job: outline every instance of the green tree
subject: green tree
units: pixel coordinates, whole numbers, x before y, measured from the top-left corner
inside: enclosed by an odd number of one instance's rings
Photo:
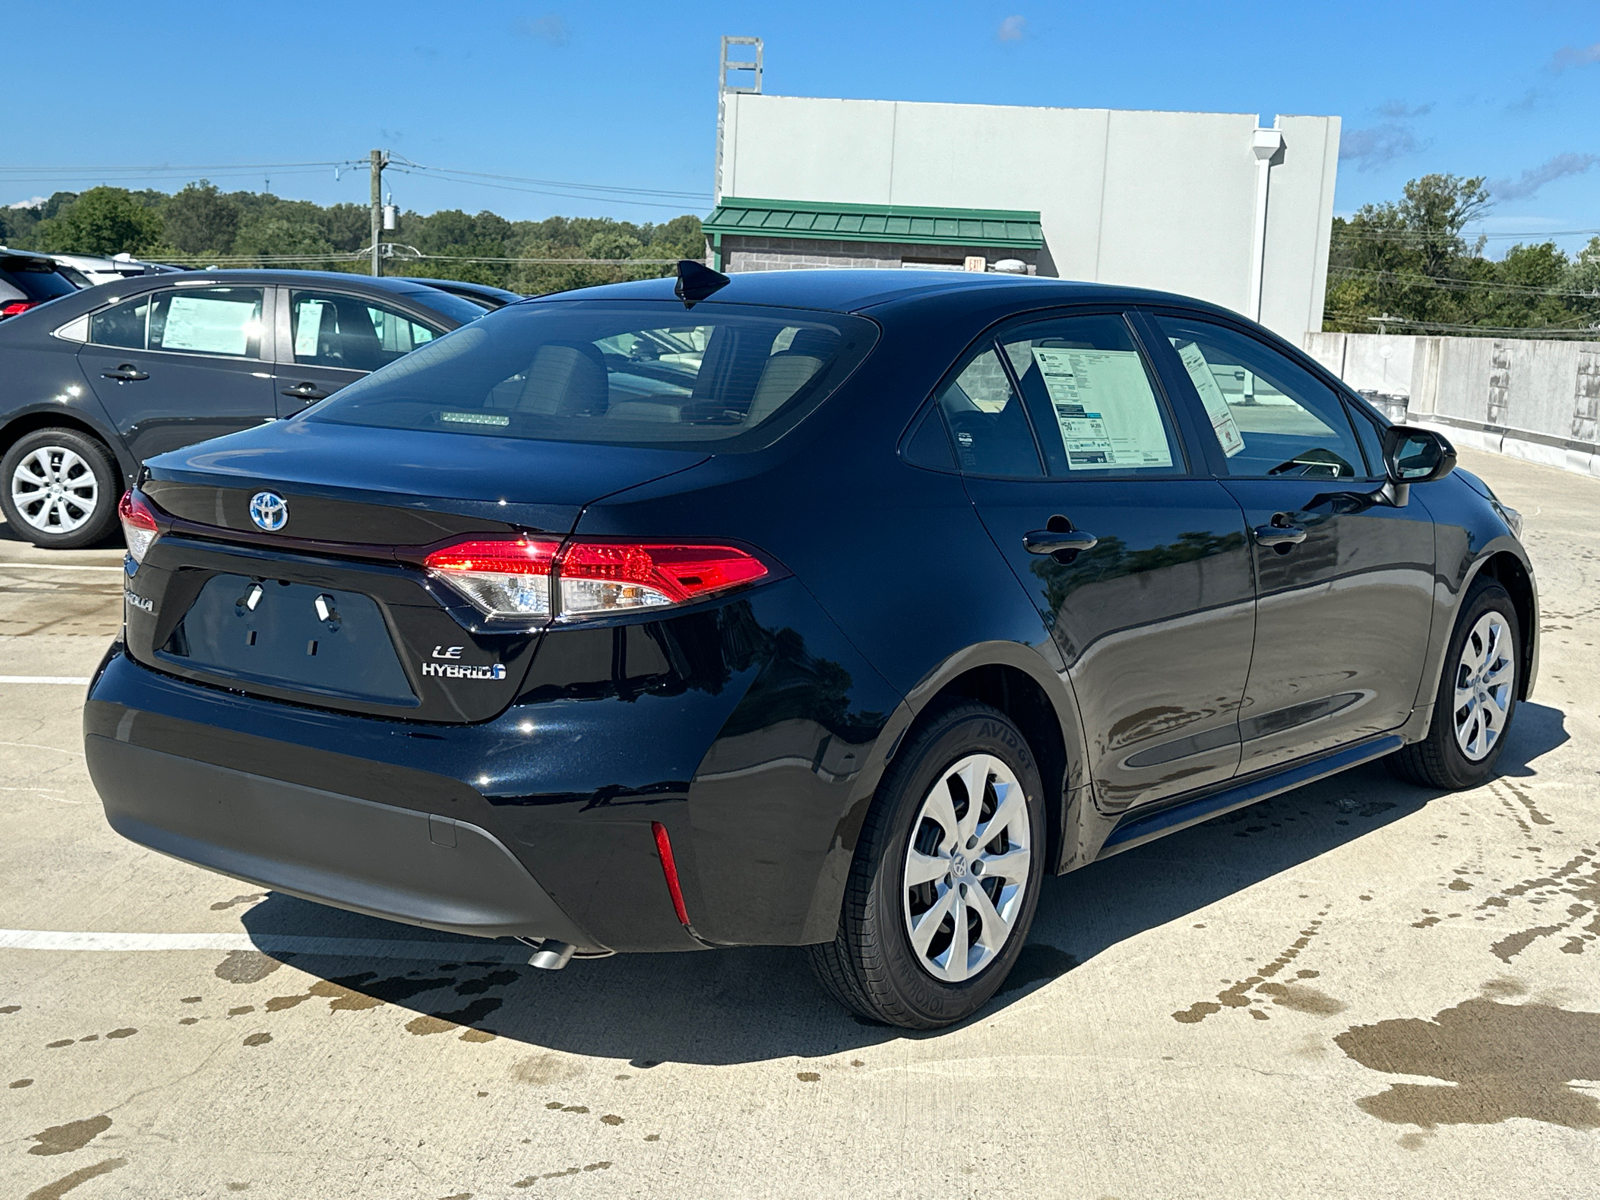
[[[242,218],[234,244],[234,255],[253,259],[265,265],[295,265],[297,260],[322,269],[338,269],[337,265],[320,260],[337,253],[326,237],[320,207],[308,202],[281,201],[262,207]]]
[[[162,230],[161,217],[156,210],[143,204],[125,189],[101,186],[86,191],[39,224],[38,239],[42,250],[106,256],[124,252],[136,254],[159,243]]]
[[[238,203],[220,193],[214,185],[203,179],[190,184],[169,199],[163,210],[165,242],[184,254],[211,254],[222,256],[231,253],[243,212]]]

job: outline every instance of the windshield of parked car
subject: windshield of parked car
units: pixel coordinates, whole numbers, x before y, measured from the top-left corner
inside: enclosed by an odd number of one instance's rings
[[[350,386],[306,415],[315,421],[500,437],[737,451],[765,444],[821,402],[863,358],[876,340],[877,326],[861,317],[801,310],[706,304],[686,311],[680,303],[573,301],[514,305],[483,317]]]

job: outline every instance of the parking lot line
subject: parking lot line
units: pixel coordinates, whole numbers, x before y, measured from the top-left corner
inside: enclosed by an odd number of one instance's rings
[[[0,675],[0,684],[33,684],[87,686],[90,681],[89,677],[67,676],[42,676]]]
[[[532,951],[528,948],[488,942],[445,942],[290,935],[253,935],[242,933],[129,933],[0,929],[0,950],[128,952],[217,950],[228,951],[258,951],[271,954],[349,958],[405,959],[418,961],[525,962]]]
[[[30,569],[50,571],[89,571],[124,572],[123,566],[103,565],[82,565],[5,561],[0,561],[0,569]]]

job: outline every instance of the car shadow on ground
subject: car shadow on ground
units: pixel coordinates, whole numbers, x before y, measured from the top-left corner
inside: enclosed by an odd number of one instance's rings
[[[267,954],[320,977],[311,994],[328,998],[336,1010],[398,1005],[417,1014],[407,1027],[412,1033],[435,1034],[463,1027],[549,1050],[627,1061],[640,1070],[665,1062],[725,1064],[826,1056],[917,1035],[860,1019],[839,1008],[812,978],[803,948],[737,948],[704,953],[629,955],[572,963],[560,973],[472,960],[472,950],[490,945],[367,918],[275,893],[249,910],[242,921]],[[1071,969],[1092,969],[1092,960],[1108,948],[1172,922],[1421,810],[1444,795],[1399,781],[1375,762],[1230,814],[1062,877],[1047,879],[1028,944],[1002,990],[974,1021],[1000,1011]],[[438,941],[462,947],[462,962],[439,966],[401,961],[293,955],[271,951],[272,940],[287,934]],[[1510,776],[1536,776],[1535,761],[1568,740],[1561,711],[1532,703],[1523,705],[1502,758],[1501,771]],[[280,997],[280,1008],[305,999]],[[1297,928],[1304,914],[1285,918]]]

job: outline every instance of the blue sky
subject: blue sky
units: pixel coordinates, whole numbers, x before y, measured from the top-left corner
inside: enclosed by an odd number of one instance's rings
[[[192,173],[147,168],[197,166],[222,187],[270,188],[283,197],[366,202],[366,174],[324,166],[219,169],[226,164],[334,163],[383,146],[425,167],[708,196],[714,151],[716,55],[721,33],[764,37],[767,90],[776,94],[1096,107],[1341,115],[1345,125],[1337,210],[1397,197],[1406,179],[1434,170],[1489,176],[1497,198],[1485,232],[1529,235],[1600,227],[1600,4],[1583,2],[1266,4],[1254,3],[912,3],[566,4],[459,0],[455,3],[147,3],[15,4],[7,9],[7,102],[0,110],[0,204],[101,182],[175,189]],[[576,193],[414,173],[389,176],[396,201],[411,209],[489,208],[516,219],[566,213],[649,220],[708,207],[692,197]],[[1511,240],[1495,235],[1489,253],[1503,252]],[[1574,250],[1587,234],[1554,239]]]

